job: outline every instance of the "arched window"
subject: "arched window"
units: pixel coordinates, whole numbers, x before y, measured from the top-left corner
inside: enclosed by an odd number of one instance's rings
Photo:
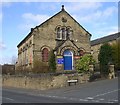
[[[84,55],[84,51],[82,50],[80,50],[79,54],[80,52],[80,56],[83,56]]]
[[[70,33],[70,28],[67,28],[67,37],[70,37],[71,31]]]
[[[69,37],[71,39],[73,31],[72,31],[71,27],[68,26],[66,30],[67,34],[67,39]]]
[[[65,40],[69,37],[70,39],[73,32],[70,26],[64,27],[66,26],[58,26],[55,28],[56,34],[56,36],[58,40]]]
[[[59,26],[57,29],[57,39],[61,39],[61,30]]]
[[[49,52],[47,48],[44,48],[42,51],[42,61],[44,62],[48,62],[48,60]]]
[[[66,29],[64,28],[62,28],[62,39],[65,40],[66,40]]]

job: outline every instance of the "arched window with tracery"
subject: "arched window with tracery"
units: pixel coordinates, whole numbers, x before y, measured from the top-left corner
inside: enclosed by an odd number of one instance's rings
[[[59,26],[57,29],[57,39],[61,39],[61,28]]]
[[[71,27],[68,26],[66,30],[67,34],[67,39],[69,37],[71,39],[73,31],[72,31]]]
[[[66,28],[62,28],[62,39],[65,40],[66,40]]]
[[[55,28],[56,34],[56,38],[59,40],[66,40],[69,36],[70,40],[73,33],[73,31],[70,26],[65,27],[67,26],[58,26]]]
[[[67,37],[70,37],[71,31],[70,33],[70,28],[67,28]]]
[[[48,62],[48,60],[49,52],[47,48],[44,48],[42,51],[42,61],[44,62]]]

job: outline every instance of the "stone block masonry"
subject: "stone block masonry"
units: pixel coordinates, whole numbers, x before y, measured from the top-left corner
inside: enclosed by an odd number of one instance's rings
[[[68,86],[67,79],[68,81],[68,76],[67,76],[64,74],[57,76],[51,76],[53,75],[47,76],[36,76],[38,77],[32,76],[13,76],[7,75],[3,76],[2,80],[2,84],[3,86],[7,86],[21,88],[31,89],[44,90],[55,88],[59,88]],[[81,83],[86,83],[87,79],[88,81],[89,76],[88,75],[86,79],[85,76],[79,76],[78,79],[78,84]]]

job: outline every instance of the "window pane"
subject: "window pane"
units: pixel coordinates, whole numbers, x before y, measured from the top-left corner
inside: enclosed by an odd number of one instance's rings
[[[47,62],[48,60],[48,53],[49,55],[48,50],[47,48],[44,48],[42,52],[42,61]]]
[[[66,32],[65,28],[62,28],[62,39],[66,39]]]
[[[57,29],[57,38],[60,39],[61,37],[60,38],[61,31],[59,26]]]

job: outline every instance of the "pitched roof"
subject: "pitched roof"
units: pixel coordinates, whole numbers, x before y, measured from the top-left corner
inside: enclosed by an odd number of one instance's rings
[[[31,28],[31,32],[16,46],[19,47],[24,41],[25,43],[26,39],[28,39],[32,34],[33,30],[41,26],[48,21],[54,17],[62,12],[64,12],[72,18],[80,27],[84,30],[91,36],[91,34],[84,28],[71,16],[68,12],[67,13],[63,7],[63,4],[62,7],[61,11],[57,13],[42,23],[34,28]]]
[[[100,38],[96,39],[91,41],[91,46],[92,46],[103,43],[108,42],[114,40],[116,40],[119,36],[120,38],[120,32],[110,35]]]

